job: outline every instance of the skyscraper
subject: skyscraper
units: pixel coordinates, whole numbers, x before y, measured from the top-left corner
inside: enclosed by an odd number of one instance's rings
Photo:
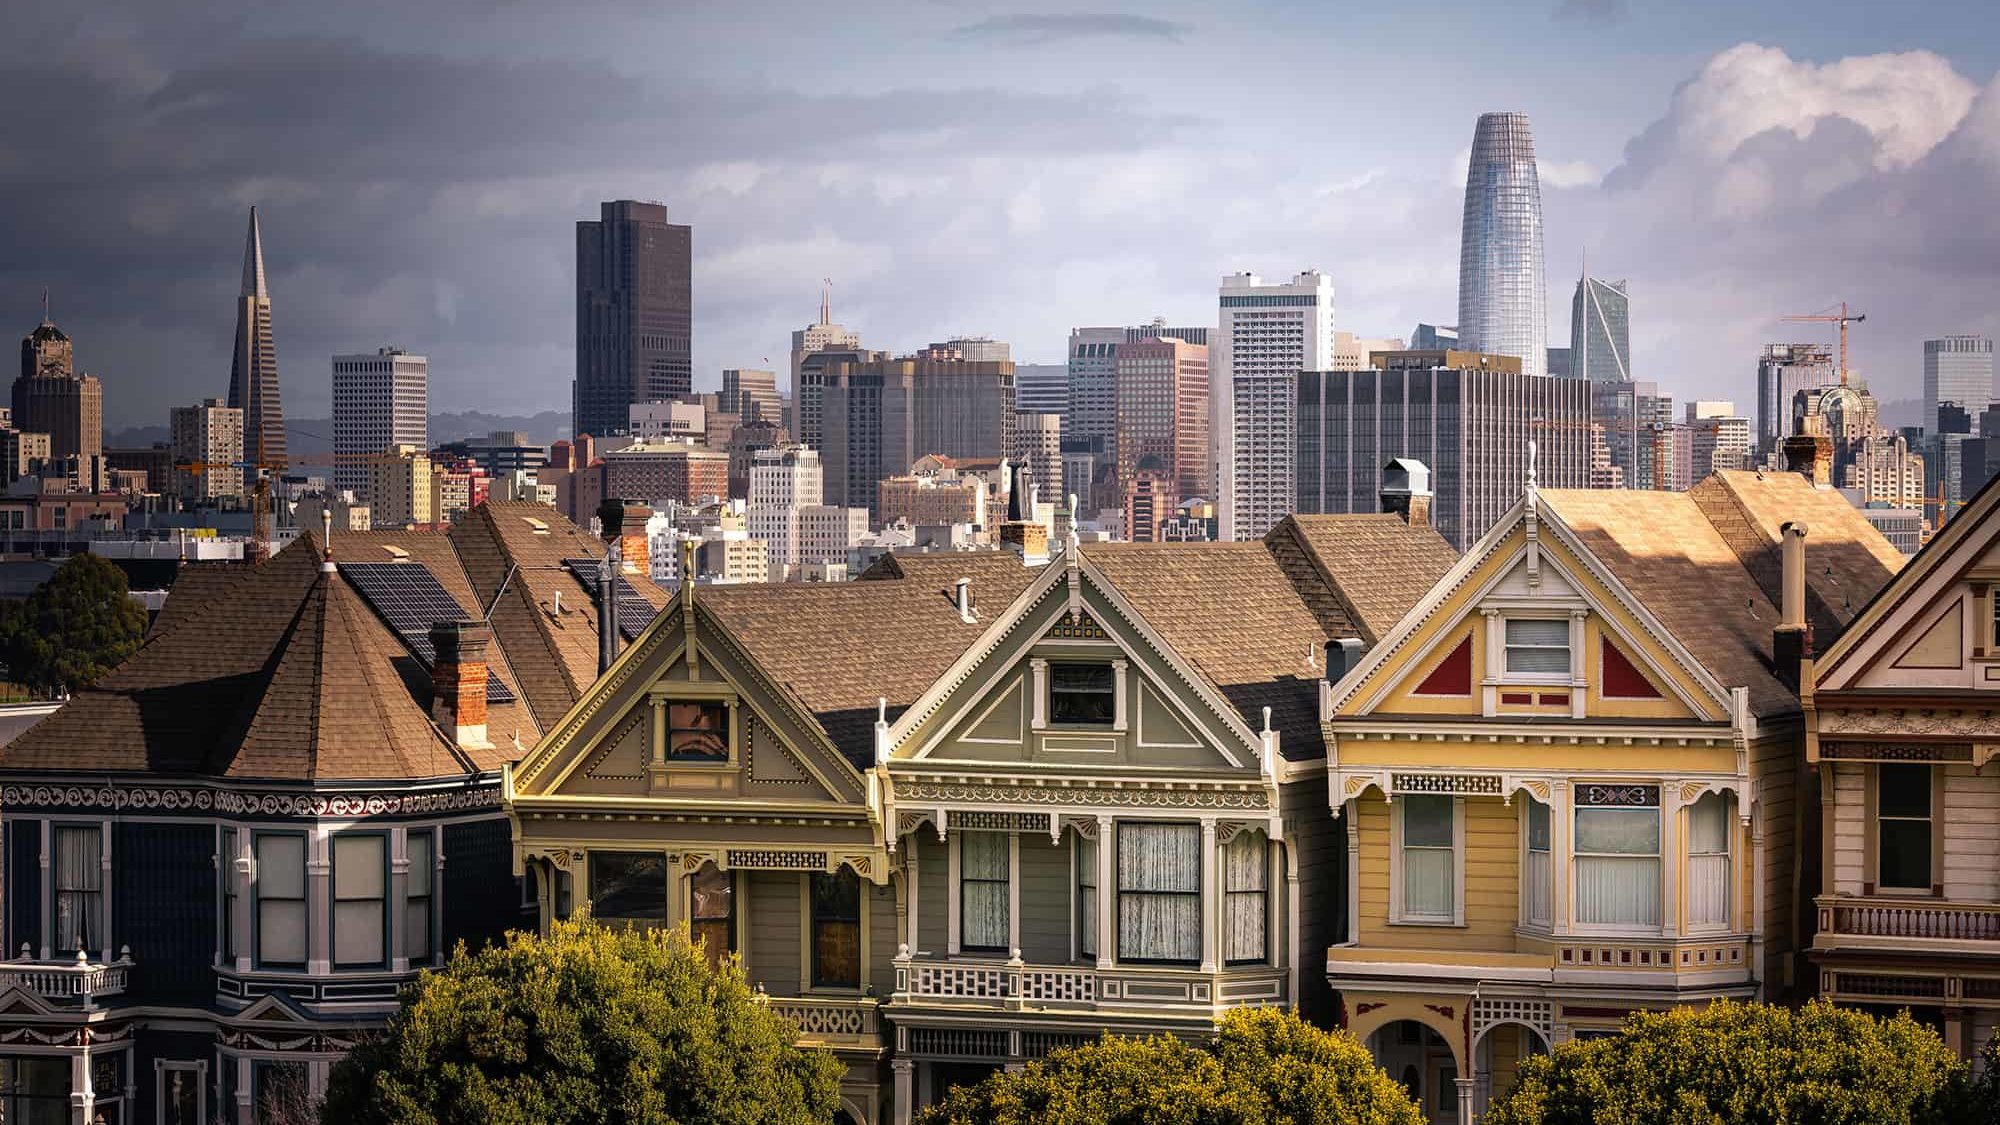
[[[1571,376],[1597,382],[1627,381],[1632,379],[1629,346],[1629,296],[1626,280],[1607,281],[1587,276],[1579,278],[1572,301],[1569,358]]]
[[[1064,440],[1074,452],[1109,453],[1115,441],[1116,417],[1116,361],[1118,348],[1125,338],[1124,327],[1085,327],[1072,329],[1068,341],[1067,400]]]
[[[228,406],[243,411],[245,460],[282,468],[287,462],[287,448],[273,333],[271,301],[268,290],[257,209],[251,207],[239,296]],[[254,485],[260,471],[254,463],[243,470],[246,486]]]
[[[722,373],[721,406],[723,411],[740,415],[745,422],[762,420],[782,425],[783,397],[776,387],[774,372],[758,369],[725,369]]]
[[[366,503],[373,457],[399,444],[428,450],[427,358],[386,346],[373,354],[336,355],[332,359],[332,418],[334,465],[332,476],[334,489],[352,491],[357,499]]]
[[[1016,410],[1020,413],[1049,413],[1064,415],[1068,413],[1069,395],[1067,366],[1054,364],[1016,364]]]
[[[792,331],[790,369],[792,379],[791,390],[795,398],[799,395],[801,367],[805,357],[816,352],[832,349],[852,349],[860,347],[858,334],[839,324],[833,323],[830,316],[830,281],[824,281],[822,288],[822,299],[818,322],[804,328]]]
[[[1014,366],[1007,362],[971,362],[958,359],[912,357],[831,359],[819,383],[817,411],[825,494],[830,505],[876,510],[879,481],[908,472],[916,457],[934,453],[956,458],[1004,458],[1015,451]]]
[[[1123,344],[1117,360],[1117,467],[1121,488],[1127,491],[1141,473],[1152,472],[1170,482],[1170,504],[1184,498],[1212,496],[1208,451],[1210,437],[1209,348],[1169,337]]]
[[[1226,275],[1220,287],[1218,332],[1210,339],[1211,428],[1220,538],[1240,540],[1260,538],[1293,509],[1295,497],[1293,451],[1296,378],[1300,371],[1330,369],[1335,345],[1334,289],[1330,277],[1308,269],[1287,283],[1266,284],[1255,274]]]
[[[197,462],[209,465],[227,465],[244,459],[242,410],[226,407],[221,400],[210,398],[197,405],[171,408],[170,427],[173,459],[178,462]],[[230,469],[217,468],[176,473],[181,498],[192,503],[242,496],[242,475]],[[156,487],[164,493],[174,482],[162,481]],[[366,475],[369,467],[362,465],[361,472]]]
[[[691,227],[669,224],[665,205],[624,200],[601,203],[601,219],[576,222],[577,360],[574,393],[574,432],[603,436],[624,432],[631,403],[668,399],[691,392]]]
[[[1922,424],[1926,429],[1938,429],[1938,406],[1940,402],[1956,402],[1973,417],[1973,434],[1979,434],[1976,418],[1994,396],[1993,340],[1975,335],[1953,335],[1924,341],[1923,377],[1924,413]]]
[[[1535,152],[1528,117],[1518,113],[1487,113],[1478,119],[1468,168],[1463,217],[1459,290],[1459,347],[1467,351],[1520,357],[1524,374],[1546,375],[1547,321],[1543,233]]]
[[[1757,451],[1760,457],[1775,451],[1791,432],[1794,400],[1797,391],[1818,389],[1838,385],[1839,379],[1830,347],[1819,344],[1768,344],[1763,349],[1757,369]]]
[[[51,459],[77,458],[76,472],[86,480],[92,475],[91,459],[102,455],[102,389],[97,377],[75,372],[73,342],[45,315],[42,321],[23,341],[21,371],[11,388],[11,427],[22,432],[48,434]]]

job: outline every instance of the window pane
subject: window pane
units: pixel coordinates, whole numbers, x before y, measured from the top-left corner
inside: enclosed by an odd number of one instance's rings
[[[1689,849],[1690,853],[1707,854],[1726,853],[1729,849],[1728,816],[1727,800],[1722,794],[1711,793],[1704,796],[1692,806],[1689,816]]]
[[[1514,673],[1547,674],[1566,674],[1570,669],[1570,659],[1567,649],[1532,648],[1519,648],[1509,647],[1506,653],[1506,671]]]
[[[1115,719],[1115,694],[1113,669],[1109,665],[1057,664],[1050,666],[1050,719],[1057,723],[1106,724]]]
[[[1126,959],[1166,961],[1198,961],[1200,957],[1201,932],[1198,894],[1121,894],[1119,901],[1119,956]]]
[[[102,871],[101,831],[94,827],[59,827],[55,834],[58,888],[63,890],[94,891],[101,889]]]
[[[1260,961],[1266,958],[1266,896],[1262,891],[1232,892],[1227,897],[1227,914],[1225,960],[1232,962]]]
[[[1059,691],[1076,691],[1110,693],[1114,692],[1114,674],[1111,666],[1098,664],[1052,664],[1049,669],[1052,686]]]
[[[1557,619],[1509,619],[1505,622],[1506,644],[1514,645],[1555,646],[1567,649],[1570,632],[1569,621]]]
[[[1404,796],[1403,822],[1405,846],[1450,848],[1453,844],[1453,798],[1447,796],[1425,795]]]
[[[1550,807],[1546,804],[1528,798],[1526,805],[1528,824],[1528,848],[1532,851],[1547,852],[1550,848]]]
[[[306,959],[306,903],[302,900],[268,900],[260,902],[258,908],[258,956],[262,961],[275,963],[303,963]]]
[[[1657,855],[1659,851],[1660,833],[1658,809],[1581,808],[1576,811],[1576,828],[1575,851],[1579,853],[1601,853],[1643,855]]]
[[[666,867],[664,855],[657,853],[594,852],[589,852],[589,889],[593,915],[601,920],[623,922],[638,926],[664,926],[666,917]]]
[[[1878,813],[1882,816],[1909,817],[1929,817],[1931,813],[1931,768],[1926,765],[1898,764],[1878,765]]]
[[[733,917],[733,874],[717,869],[713,863],[707,863],[692,877],[691,884],[693,918],[701,920],[726,920]]]
[[[427,960],[432,956],[430,903],[428,899],[411,899],[406,902],[405,909],[406,942],[411,960]]]
[[[1588,924],[1650,927],[1659,926],[1661,911],[1660,861],[1656,858],[1578,856],[1575,861],[1576,915],[1579,922]]]
[[[334,902],[334,959],[339,964],[374,964],[383,961],[384,929],[383,903],[379,898]]]
[[[408,835],[406,848],[409,860],[408,893],[412,897],[427,896],[431,893],[435,865],[432,854],[432,838],[429,833],[412,831]]]
[[[1265,890],[1267,842],[1264,833],[1251,830],[1243,830],[1225,847],[1225,885],[1229,891],[1261,891]]]
[[[1198,893],[1200,889],[1200,833],[1197,824],[1123,824],[1118,827],[1118,876],[1120,891],[1136,890]]]
[[[1885,820],[1880,821],[1880,847],[1878,859],[1878,883],[1883,887],[1929,890],[1933,883],[1931,868],[1931,823],[1926,820]]]
[[[381,898],[384,894],[384,838],[377,835],[336,836],[333,841],[334,864],[333,877],[333,892],[336,899]]]
[[[1009,873],[1010,838],[1007,834],[990,832],[965,832],[961,838],[961,873],[963,878],[972,879],[1007,880]]]
[[[258,836],[255,843],[257,866],[256,877],[260,898],[305,898],[305,879],[304,866],[305,842],[303,836],[283,835]]]
[[[835,987],[858,987],[860,979],[860,886],[858,877],[848,868],[835,875],[814,874],[811,879],[813,950],[813,980],[815,985]]]
[[[1453,916],[1455,882],[1452,850],[1436,848],[1407,848],[1403,858],[1403,910],[1407,915],[1431,918],[1448,918]]]
[[[671,703],[668,708],[669,728],[669,756],[679,759],[718,760],[727,758],[727,707],[724,703]]]

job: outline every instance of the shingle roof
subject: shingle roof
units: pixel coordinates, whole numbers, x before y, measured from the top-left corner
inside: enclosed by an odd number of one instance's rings
[[[1412,525],[1395,514],[1292,515],[1275,527],[1265,541],[1302,594],[1321,617],[1328,637],[1359,636],[1372,646],[1456,564],[1458,554],[1434,528],[1426,524]]]
[[[1797,520],[1806,525],[1808,616],[1814,627],[1816,648],[1828,646],[1873,597],[1904,565],[1906,558],[1840,493],[1813,487],[1801,474],[1728,471],[1713,474],[1689,493],[1775,604],[1781,595],[1779,546],[1783,524]]]

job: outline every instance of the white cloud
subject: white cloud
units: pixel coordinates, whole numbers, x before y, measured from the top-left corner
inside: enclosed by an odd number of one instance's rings
[[[1537,170],[1539,184],[1544,187],[1561,189],[1596,186],[1602,179],[1604,173],[1585,161],[1555,162],[1538,159]]]

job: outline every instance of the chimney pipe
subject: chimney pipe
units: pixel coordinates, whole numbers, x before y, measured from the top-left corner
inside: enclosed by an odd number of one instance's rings
[[[1774,672],[1794,693],[1800,689],[1801,663],[1812,654],[1812,630],[1806,615],[1806,574],[1805,541],[1808,529],[1804,522],[1790,521],[1781,525],[1781,551],[1780,620],[1773,634]]]
[[[973,623],[975,619],[973,614],[970,594],[971,578],[961,577],[955,581],[955,598],[957,610],[962,621],[966,623]]]
[[[433,623],[429,635],[436,657],[432,670],[432,718],[461,748],[490,748],[487,732],[487,685],[489,674],[487,651],[491,635],[490,627],[483,622],[465,620]]]
[[[1324,647],[1324,678],[1330,683],[1338,682],[1359,663],[1363,650],[1362,639],[1354,637],[1346,637],[1327,641]]]
[[[622,570],[621,562],[622,534],[626,505],[622,500],[606,499],[599,506],[600,532],[606,544],[606,552],[599,564],[598,623],[600,647],[600,676],[608,671],[617,658],[620,638],[618,596]]]

